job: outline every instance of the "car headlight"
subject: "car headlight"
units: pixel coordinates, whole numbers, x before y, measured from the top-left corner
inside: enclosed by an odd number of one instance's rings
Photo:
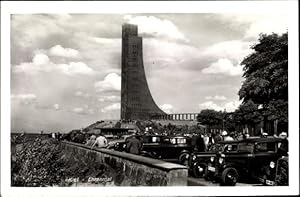
[[[192,160],[195,160],[196,158],[196,156],[194,154],[192,157]]]
[[[219,158],[219,162],[221,165],[224,161],[224,159],[223,158]]]
[[[273,168],[275,167],[275,162],[271,161],[270,163],[270,167]]]
[[[214,157],[210,157],[210,161],[213,162],[214,162]]]

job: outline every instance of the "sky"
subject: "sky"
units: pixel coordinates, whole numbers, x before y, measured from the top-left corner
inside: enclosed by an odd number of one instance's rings
[[[99,120],[115,120],[120,118],[121,60],[121,27],[125,22],[138,25],[139,36],[143,36],[143,47],[144,65],[149,88],[157,105],[167,113],[199,112],[203,109],[234,111],[241,102],[237,94],[243,81],[243,68],[240,64],[243,59],[253,52],[251,46],[258,42],[259,33],[285,33],[288,28],[288,17],[282,13],[274,14],[153,14],[62,14],[58,15],[42,14],[11,15],[11,123],[12,131],[60,131],[64,132],[85,127]]]

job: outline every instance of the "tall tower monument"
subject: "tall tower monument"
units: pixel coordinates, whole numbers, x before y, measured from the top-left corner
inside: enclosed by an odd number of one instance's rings
[[[144,69],[143,60],[143,51],[142,38],[138,36],[138,28],[136,25],[128,24],[123,24],[122,29],[122,55],[121,94],[121,119],[142,120],[146,120],[150,118],[155,115],[162,115],[166,114],[156,105],[153,99],[148,86]]]

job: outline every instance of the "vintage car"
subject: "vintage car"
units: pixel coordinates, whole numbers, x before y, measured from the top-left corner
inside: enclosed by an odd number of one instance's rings
[[[167,161],[174,162],[178,162],[182,164],[187,165],[187,160],[188,162],[189,155],[192,151],[191,138],[186,136],[175,136],[155,135],[141,135],[136,137],[142,141],[142,146],[141,155],[157,159],[161,159]],[[122,139],[124,140],[119,140],[109,146],[109,148],[119,151],[126,151],[126,140]]]
[[[189,156],[192,150],[192,141],[190,137],[186,136],[174,136],[154,135],[150,135],[146,136],[142,136],[142,145],[143,143],[142,151],[142,155],[154,158],[172,162],[178,162],[184,165],[187,165]]]
[[[264,168],[264,173],[262,177],[259,177],[259,181],[263,184],[268,186],[272,186],[276,185],[279,186],[283,186],[288,185],[288,156],[283,156],[276,161],[278,162],[274,162],[270,163],[270,165]]]
[[[238,181],[249,182],[253,183],[258,182],[265,177],[266,171],[269,167],[273,167],[277,160],[288,153],[283,151],[279,151],[279,145],[284,141],[279,138],[272,138],[259,138],[247,139],[238,141],[237,145],[232,147],[232,151],[229,152],[223,151],[217,154],[213,161],[208,163],[206,172],[206,176],[211,178],[216,181],[220,182],[221,185],[225,185],[234,186]]]
[[[188,164],[189,170],[189,174],[193,176],[194,177],[199,178],[203,177],[206,178],[210,178],[204,176],[207,169],[207,166],[208,162],[213,162],[215,158],[217,153],[223,151],[227,152],[233,150],[237,143],[237,141],[219,141],[219,142],[212,145],[208,151],[204,152],[194,152],[190,155]]]

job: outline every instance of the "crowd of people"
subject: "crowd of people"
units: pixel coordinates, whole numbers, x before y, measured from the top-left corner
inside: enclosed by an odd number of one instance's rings
[[[244,133],[232,132],[228,133],[227,131],[218,132],[214,132],[190,133],[189,134],[181,132],[171,132],[165,131],[161,133],[157,133],[150,127],[139,133],[139,135],[136,133],[130,136],[125,139],[126,148],[125,150],[129,153],[136,154],[140,154],[142,147],[142,140],[140,139],[140,135],[152,135],[181,136],[188,136],[192,138],[192,145],[196,151],[204,152],[210,150],[211,146],[216,143],[220,141],[230,141],[246,139],[250,137],[248,133]],[[109,145],[108,141],[104,135],[100,133],[96,134],[87,134],[81,131],[76,133],[69,136],[69,140],[75,142],[84,144],[88,146],[102,148],[107,148]],[[273,135],[276,137],[286,139],[287,137],[287,133],[282,131],[279,136]],[[263,132],[260,137],[266,137]],[[287,146],[287,142],[285,145],[284,142],[282,146]]]

